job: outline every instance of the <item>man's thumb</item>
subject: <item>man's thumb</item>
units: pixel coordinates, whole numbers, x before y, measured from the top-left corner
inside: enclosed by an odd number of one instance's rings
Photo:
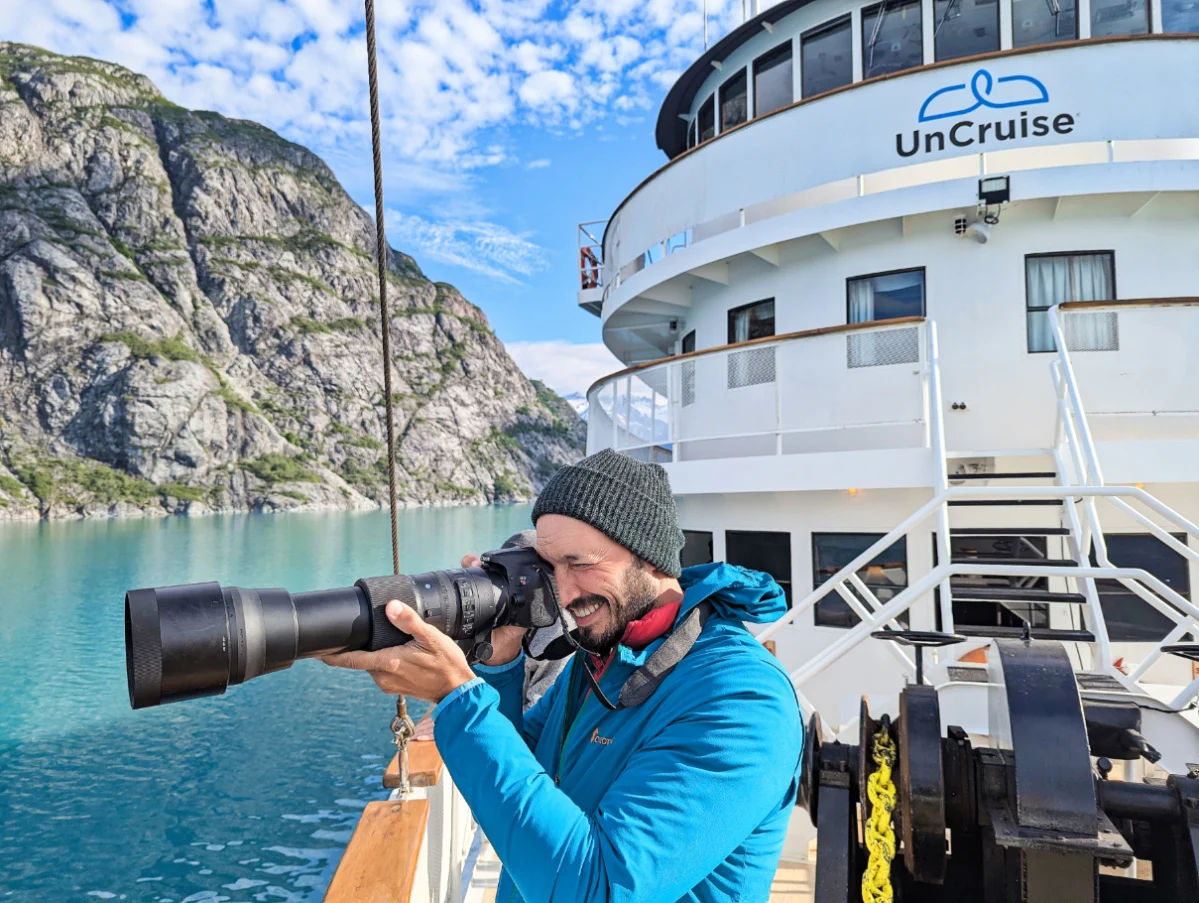
[[[436,630],[425,624],[413,608],[398,600],[393,599],[386,604],[385,612],[390,622],[398,629],[414,637],[423,637],[431,630]]]

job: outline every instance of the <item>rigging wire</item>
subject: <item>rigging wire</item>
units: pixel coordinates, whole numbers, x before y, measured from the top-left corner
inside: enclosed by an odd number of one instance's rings
[[[395,574],[400,574],[398,524],[397,515],[395,435],[391,370],[390,323],[387,299],[387,246],[385,237],[380,128],[376,58],[374,0],[365,0],[366,35],[374,181],[376,236],[385,405],[390,522],[393,568]]]

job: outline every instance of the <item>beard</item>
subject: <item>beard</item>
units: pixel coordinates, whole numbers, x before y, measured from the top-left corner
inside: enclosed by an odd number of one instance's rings
[[[598,595],[587,595],[573,601],[570,608],[581,607],[596,604],[607,606],[609,616],[606,624],[577,627],[573,632],[576,639],[585,649],[594,653],[606,654],[617,644],[630,623],[643,617],[653,608],[657,600],[658,588],[656,583],[641,563],[631,565],[623,575],[619,595],[609,598]]]

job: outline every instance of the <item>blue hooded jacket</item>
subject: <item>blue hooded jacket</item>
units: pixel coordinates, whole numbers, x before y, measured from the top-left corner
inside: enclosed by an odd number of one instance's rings
[[[783,592],[770,576],[721,563],[686,568],[680,580],[685,592],[675,629],[695,606],[708,599],[714,608],[693,648],[643,705],[611,712],[589,693],[575,658],[531,710],[521,715],[523,656],[501,667],[475,666],[481,676],[452,692],[434,709],[435,739],[450,773],[503,864],[496,903],[632,903],[672,903],[676,901],[767,901],[797,791],[803,740],[800,710],[787,673],[741,624],[776,620],[786,610]],[[626,679],[665,641],[663,636],[639,652],[622,645],[598,682],[605,695],[614,701]]]

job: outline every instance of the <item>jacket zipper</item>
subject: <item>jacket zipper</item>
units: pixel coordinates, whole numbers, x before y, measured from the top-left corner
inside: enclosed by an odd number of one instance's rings
[[[568,693],[567,708],[564,715],[560,738],[560,744],[555,767],[554,782],[556,786],[560,786],[560,776],[566,746],[586,702],[586,692],[575,709],[574,699],[579,690],[579,677],[577,667],[572,667],[568,687]],[[579,661],[574,664],[580,667],[585,666]],[[576,653],[577,657],[582,653]]]

